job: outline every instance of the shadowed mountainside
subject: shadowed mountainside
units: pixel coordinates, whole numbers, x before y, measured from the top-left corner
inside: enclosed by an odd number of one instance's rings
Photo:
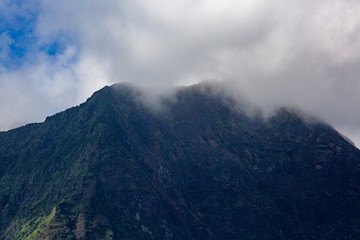
[[[174,99],[166,100],[166,109],[163,113],[155,112],[137,100],[141,92],[125,84],[117,84],[98,91],[83,104],[47,118],[44,123],[32,124],[0,134],[0,239],[219,239],[360,239],[360,152],[340,136],[336,131],[326,124],[305,122],[296,113],[283,109],[266,121],[260,117],[251,117],[234,110],[231,99],[212,93],[210,86],[200,84],[178,90]]]

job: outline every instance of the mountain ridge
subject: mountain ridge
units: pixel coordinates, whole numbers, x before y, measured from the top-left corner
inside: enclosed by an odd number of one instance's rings
[[[195,87],[179,90],[173,101],[166,102],[168,111],[164,113],[156,113],[143,103],[136,99],[141,93],[128,85],[121,84],[101,89],[96,92],[84,103],[47,118],[43,123],[27,125],[1,134],[0,159],[0,238],[5,239],[258,239],[343,239],[351,234],[359,236],[357,230],[360,226],[360,209],[358,205],[360,181],[360,153],[328,125],[320,123],[309,124],[295,114],[283,109],[269,119],[253,118],[235,111],[223,100]]]

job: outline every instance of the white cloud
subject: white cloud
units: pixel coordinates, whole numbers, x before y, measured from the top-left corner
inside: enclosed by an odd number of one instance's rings
[[[89,0],[85,3],[79,0],[69,0],[57,1],[40,1],[41,11],[37,19],[35,32],[40,46],[63,38],[67,47],[61,55],[50,61],[43,53],[34,53],[35,63],[28,63],[16,70],[16,73],[3,72],[0,76],[0,82],[3,86],[1,96],[19,92],[12,81],[30,83],[32,93],[24,94],[20,91],[22,98],[27,98],[34,108],[42,109],[39,99],[49,102],[46,110],[39,110],[38,116],[42,116],[59,107],[77,104],[103,85],[122,81],[126,81],[164,91],[177,84],[188,84],[210,79],[228,80],[238,92],[267,110],[280,105],[290,105],[298,107],[327,121],[343,132],[354,133],[351,137],[360,139],[356,133],[360,131],[360,115],[356,112],[360,103],[360,69],[360,6],[356,0],[303,1],[297,0],[264,0],[246,1],[226,0],[222,1],[210,0],[193,1],[187,0],[166,1],[162,0],[123,1],[107,0],[101,1]],[[12,120],[28,121],[34,119],[14,111]],[[23,104],[20,98],[12,103],[14,109]],[[71,96],[69,101],[65,101],[63,95]],[[0,105],[5,105],[3,96]],[[40,97],[33,97],[41,91]]]

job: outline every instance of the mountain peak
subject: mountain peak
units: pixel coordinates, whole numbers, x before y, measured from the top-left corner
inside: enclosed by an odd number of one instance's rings
[[[165,101],[168,111],[158,115],[143,103],[141,90],[129,84],[123,83],[105,87],[96,92],[85,103],[50,117],[42,124],[31,125],[0,134],[0,239],[312,239],[343,239],[347,236],[359,237],[356,230],[360,225],[360,194],[358,190],[360,183],[360,152],[329,126],[321,123],[310,124],[293,112],[283,109],[269,119],[252,117],[235,110],[230,101],[209,84],[202,84],[180,89],[172,100]]]

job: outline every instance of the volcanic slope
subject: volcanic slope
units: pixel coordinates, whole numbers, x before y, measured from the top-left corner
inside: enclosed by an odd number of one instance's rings
[[[142,97],[140,90],[125,84],[117,84],[98,91],[84,103],[48,118],[42,123],[32,124],[6,132],[0,132],[0,239],[179,239],[335,239],[360,239],[360,151],[349,143],[331,127],[323,123],[305,121],[294,112],[284,109],[279,110],[274,116],[266,120],[258,116],[249,117],[228,97],[214,92],[211,85],[201,84],[179,89],[174,98],[164,100],[166,106],[164,111],[154,111],[138,99]]]

